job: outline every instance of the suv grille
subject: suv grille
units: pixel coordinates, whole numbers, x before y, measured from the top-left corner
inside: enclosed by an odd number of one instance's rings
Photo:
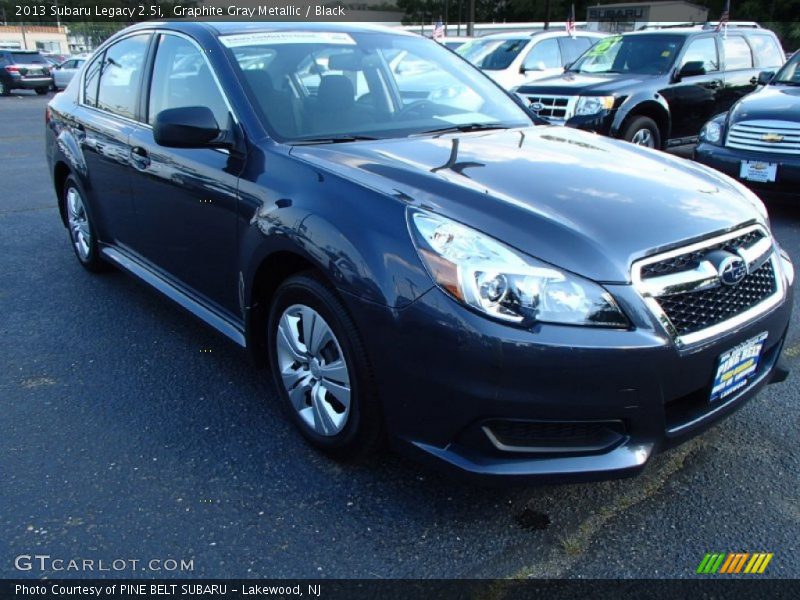
[[[632,272],[634,285],[655,317],[662,323],[679,345],[691,344],[725,332],[730,328],[759,316],[779,303],[784,290],[778,269],[773,240],[762,227],[756,225],[728,234],[720,235],[703,242],[691,244],[684,248],[647,258],[633,265]],[[743,278],[736,282],[736,274]]]
[[[754,230],[740,236],[691,252],[646,265],[641,269],[641,278],[645,279],[662,276],[696,268],[706,253],[714,250],[721,249],[733,252],[741,248],[748,248],[765,236],[761,230]]]
[[[785,121],[754,120],[750,121],[744,121],[734,124],[729,131],[726,144],[728,147],[758,152],[800,155],[800,123]]]
[[[768,261],[758,269],[744,278],[737,286],[722,286],[709,290],[694,293],[678,294],[663,297],[657,300],[679,335],[683,335],[696,332],[725,321],[756,305],[770,296],[777,290],[776,279],[772,263]]]
[[[536,105],[541,105],[538,111],[533,110],[539,117],[559,121],[564,121],[572,117],[574,113],[574,105],[577,97],[563,96],[533,95],[520,94],[528,102],[532,109]]]

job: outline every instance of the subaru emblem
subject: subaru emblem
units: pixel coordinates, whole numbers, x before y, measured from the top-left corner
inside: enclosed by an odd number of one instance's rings
[[[731,255],[722,260],[718,266],[718,275],[721,282],[726,285],[731,286],[738,284],[748,275],[748,269],[747,264],[741,256]]]

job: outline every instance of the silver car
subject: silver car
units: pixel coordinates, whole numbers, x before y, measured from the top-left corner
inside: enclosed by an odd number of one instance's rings
[[[79,70],[87,59],[87,56],[79,56],[70,58],[54,68],[52,71],[54,86],[57,90],[65,89],[73,77]]]

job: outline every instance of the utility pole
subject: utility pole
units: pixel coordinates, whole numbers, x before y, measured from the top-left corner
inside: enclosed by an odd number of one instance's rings
[[[544,30],[548,30],[549,29],[550,19],[551,10],[550,9],[551,5],[551,1],[550,0],[546,0],[545,3],[545,13]]]
[[[467,36],[474,37],[475,33],[475,10],[476,0],[468,0],[468,15],[467,32]]]

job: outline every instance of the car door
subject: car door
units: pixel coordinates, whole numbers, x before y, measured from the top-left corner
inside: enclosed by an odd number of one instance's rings
[[[96,56],[86,70],[80,92],[79,103],[74,112],[74,119],[71,125],[73,135],[80,145],[85,162],[90,194],[93,200],[91,207],[93,218],[104,240],[122,246],[134,243],[136,232],[130,186],[128,138],[135,124],[140,79],[151,37],[149,32],[126,37],[113,44]],[[134,68],[121,77],[119,71],[123,56]]]
[[[669,104],[672,121],[671,138],[684,138],[697,136],[705,123],[719,111],[720,100],[724,85],[723,76],[720,66],[719,51],[713,34],[692,38],[686,45],[683,53],[677,62],[670,85],[661,92]],[[705,73],[685,76],[680,74],[682,69],[688,64],[702,62]]]
[[[193,294],[231,314],[239,314],[237,274],[237,225],[236,221],[238,177],[243,165],[242,158],[225,150],[206,148],[164,148],[155,143],[152,126],[159,112],[168,109],[201,105],[211,108],[220,128],[228,127],[229,106],[200,47],[186,37],[165,33],[158,36],[151,70],[149,93],[144,103],[143,121],[131,134],[131,151],[132,192],[137,218],[137,227],[143,234],[136,239],[135,251],[172,280]]]
[[[54,69],[52,71],[54,82],[57,89],[61,89],[65,88],[76,73],[79,66],[79,61],[76,59],[71,59],[66,61]]]
[[[724,69],[724,87],[723,100],[720,107],[720,112],[727,110],[738,100],[756,89],[758,82],[758,70],[755,66],[752,51],[744,36],[731,34],[730,32],[726,35],[721,36],[721,41]]]

